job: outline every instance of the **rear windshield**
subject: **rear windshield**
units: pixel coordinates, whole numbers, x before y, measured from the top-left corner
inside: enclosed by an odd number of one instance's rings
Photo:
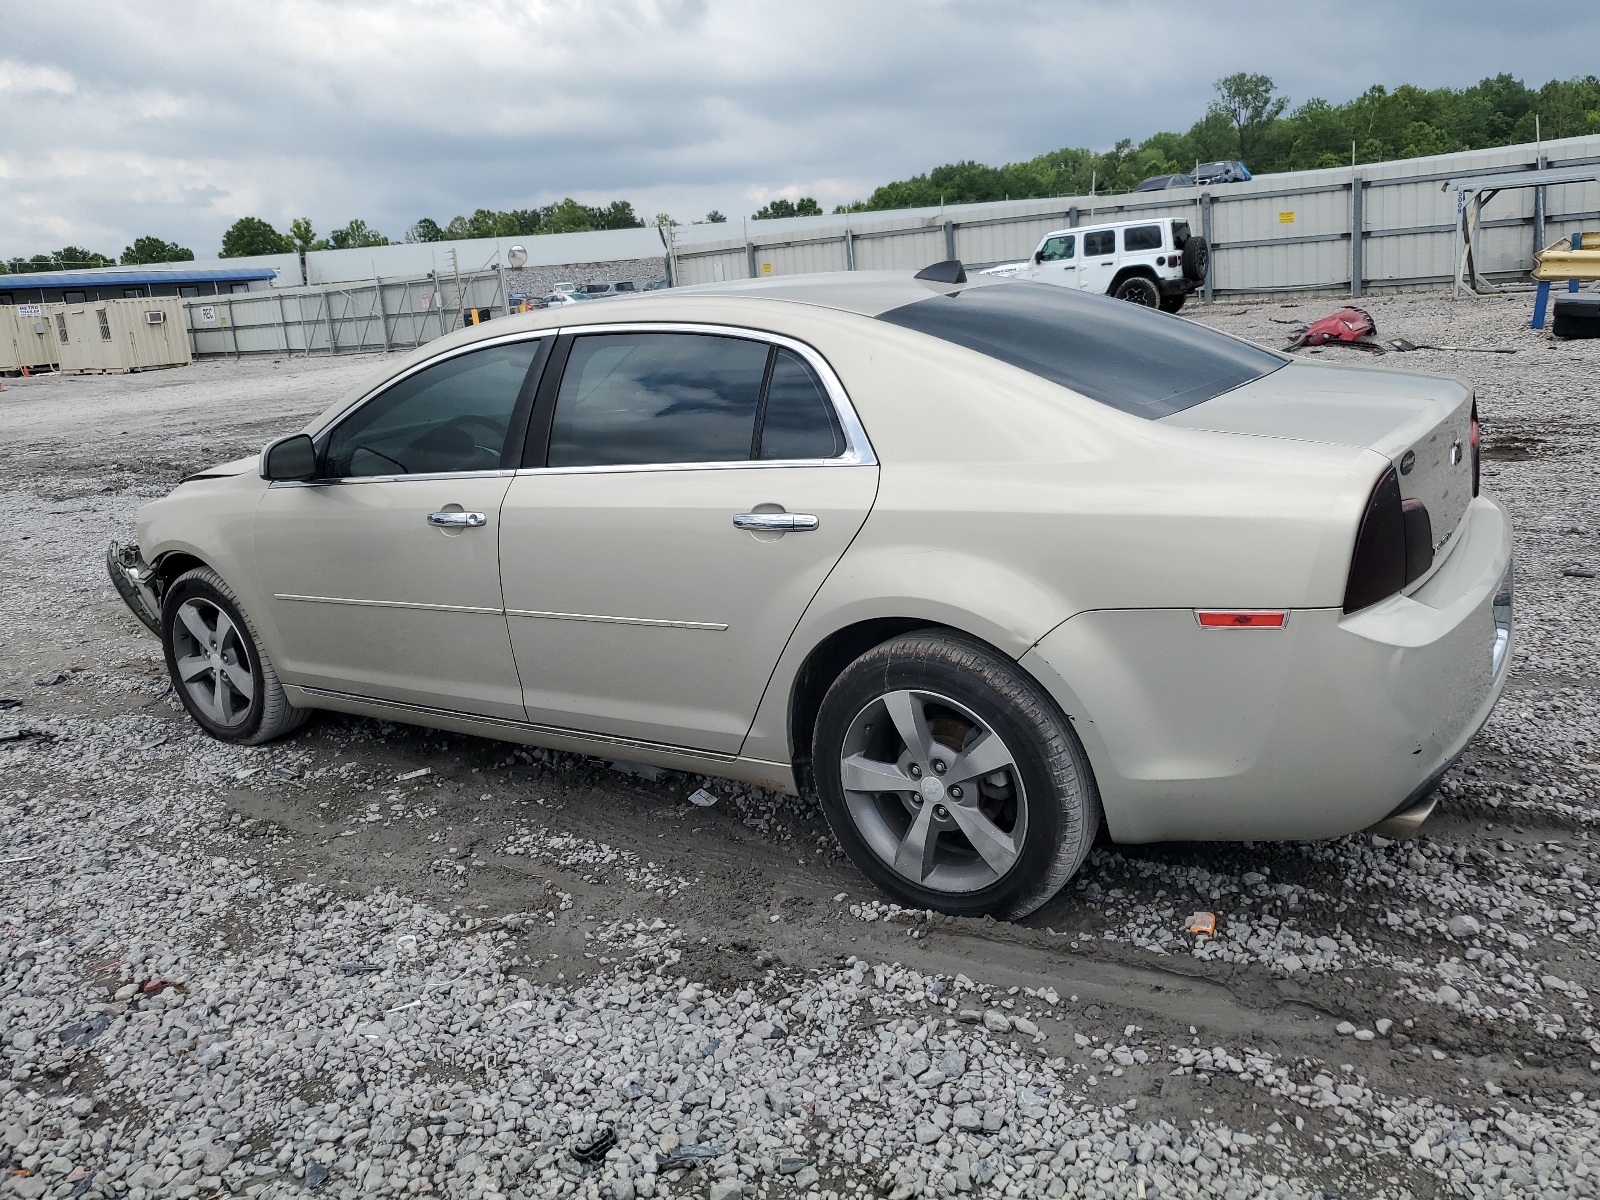
[[[881,320],[952,342],[1027,371],[1127,413],[1153,420],[1189,408],[1278,369],[1287,359],[1196,324],[1131,303],[1048,284],[1005,282],[927,298],[880,314]]]

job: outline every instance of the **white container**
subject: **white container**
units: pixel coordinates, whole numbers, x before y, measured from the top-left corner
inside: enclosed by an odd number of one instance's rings
[[[192,358],[180,297],[99,300],[82,304],[44,306],[59,353],[62,372],[93,373],[127,372],[188,364]]]

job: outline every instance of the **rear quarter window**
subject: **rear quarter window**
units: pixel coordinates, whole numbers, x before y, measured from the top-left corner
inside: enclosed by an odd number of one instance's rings
[[[1123,231],[1124,250],[1128,252],[1140,252],[1160,249],[1162,245],[1162,231],[1159,223],[1129,227]]]
[[[1285,357],[1179,318],[1111,298],[1045,284],[1015,281],[968,288],[948,295],[936,295],[880,314],[878,319],[966,347],[1026,371],[1125,412],[1152,420],[1185,410],[1278,369],[1288,361]]]

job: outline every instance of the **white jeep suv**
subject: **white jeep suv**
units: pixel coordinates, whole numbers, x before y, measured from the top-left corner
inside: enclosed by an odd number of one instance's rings
[[[1191,233],[1187,220],[1166,218],[1082,226],[1047,233],[1028,261],[990,268],[985,274],[1001,275],[1094,292],[1175,313],[1181,309],[1189,293],[1203,285],[1209,265],[1209,248],[1204,238]]]

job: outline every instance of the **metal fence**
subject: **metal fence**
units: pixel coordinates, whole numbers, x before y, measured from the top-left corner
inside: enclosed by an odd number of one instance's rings
[[[672,246],[673,278],[679,284],[836,270],[915,269],[949,257],[979,267],[1026,258],[1046,234],[1058,228],[1151,216],[1184,216],[1213,245],[1212,268],[1205,295],[1337,289],[1360,295],[1367,288],[1444,284],[1454,279],[1458,200],[1446,181],[1544,166],[1581,166],[1600,163],[1600,137],[1589,136],[1530,146],[1509,147],[1348,168],[1279,174],[1244,183],[1130,195],[1005,202],[907,214],[852,214],[812,220],[808,228],[787,227],[780,234]],[[1600,182],[1503,192],[1486,207],[1476,250],[1482,273],[1502,280],[1526,277],[1534,249],[1600,219]]]
[[[504,315],[506,291],[501,273],[492,271],[441,278],[427,276],[324,287],[287,288],[186,301],[186,321],[195,357],[276,354],[334,355],[413,348],[464,325],[463,312],[476,308]]]

